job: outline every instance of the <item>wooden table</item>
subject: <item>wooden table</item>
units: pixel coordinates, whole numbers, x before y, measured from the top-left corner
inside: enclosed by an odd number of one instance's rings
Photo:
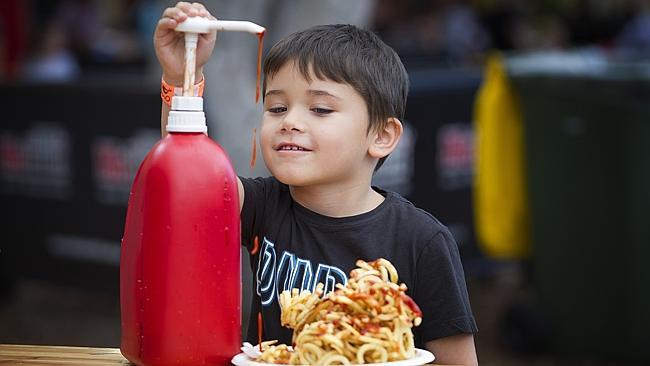
[[[0,344],[0,365],[27,365],[31,366],[40,365],[46,366],[53,365],[133,365],[125,359],[117,348],[98,348],[76,347],[54,346],[12,345],[6,345]]]
[[[0,366],[9,365],[47,366],[56,365],[86,365],[90,366],[99,365],[133,365],[126,360],[117,348],[101,348],[54,346],[18,345],[10,345],[0,344]]]

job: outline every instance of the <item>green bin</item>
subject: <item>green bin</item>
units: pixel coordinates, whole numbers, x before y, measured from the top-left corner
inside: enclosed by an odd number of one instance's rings
[[[540,70],[511,67],[509,73],[522,108],[525,132],[527,169],[532,228],[532,254],[534,285],[541,308],[551,323],[553,349],[560,353],[586,355],[606,359],[638,361],[650,361],[650,225],[650,72],[642,65],[621,66],[607,63],[588,68],[588,72],[566,71],[570,66]]]

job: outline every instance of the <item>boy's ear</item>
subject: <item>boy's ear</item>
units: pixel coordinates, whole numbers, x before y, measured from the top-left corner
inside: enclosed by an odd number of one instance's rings
[[[400,120],[391,116],[382,128],[379,128],[372,132],[372,140],[368,151],[371,157],[380,159],[387,156],[394,151],[398,143],[403,132],[403,126]]]

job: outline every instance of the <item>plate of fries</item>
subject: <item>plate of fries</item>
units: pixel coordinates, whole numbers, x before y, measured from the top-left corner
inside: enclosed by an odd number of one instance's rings
[[[411,366],[424,365],[433,362],[435,358],[431,352],[416,348],[415,351],[415,356],[406,360],[386,362],[384,363],[377,363],[363,364],[366,366],[377,366],[381,365],[394,366]],[[263,366],[276,365],[281,363],[273,363],[260,361],[256,361],[256,358],[250,356],[243,352],[234,357],[231,361],[234,366]],[[356,363],[351,363],[348,365],[360,365]],[[320,365],[328,365],[326,364],[317,364]],[[333,364],[339,364],[338,362]],[[306,364],[301,366],[307,366]]]
[[[407,288],[405,284],[398,284],[399,277],[395,268],[388,260],[381,258],[371,262],[356,261],[357,268],[352,270],[347,285],[338,284],[335,290],[323,296],[323,285],[319,283],[313,291],[293,289],[282,293],[279,298],[281,310],[281,325],[293,329],[292,347],[272,341],[262,342],[261,346],[243,345],[242,352],[231,360],[234,365],[258,366],[273,364],[308,365],[421,365],[434,361],[434,355],[425,350],[415,348],[412,327],[420,325],[423,316],[416,303],[406,294]]]

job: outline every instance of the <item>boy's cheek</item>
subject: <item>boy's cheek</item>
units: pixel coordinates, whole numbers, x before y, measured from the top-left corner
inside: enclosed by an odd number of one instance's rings
[[[270,143],[270,137],[264,128],[263,125],[259,131],[258,140],[259,145],[262,150],[263,151],[269,147]]]
[[[259,130],[258,129],[259,135],[259,140],[260,147],[264,150],[271,147],[274,134],[273,124],[268,122],[262,121],[262,123]]]
[[[269,138],[264,138],[263,134],[259,140],[260,150],[262,157],[264,161],[267,166],[269,165],[269,161],[270,155],[273,151],[273,149]]]
[[[260,135],[260,139],[264,134],[268,134],[269,131],[272,123],[266,118],[263,117],[258,130]]]

